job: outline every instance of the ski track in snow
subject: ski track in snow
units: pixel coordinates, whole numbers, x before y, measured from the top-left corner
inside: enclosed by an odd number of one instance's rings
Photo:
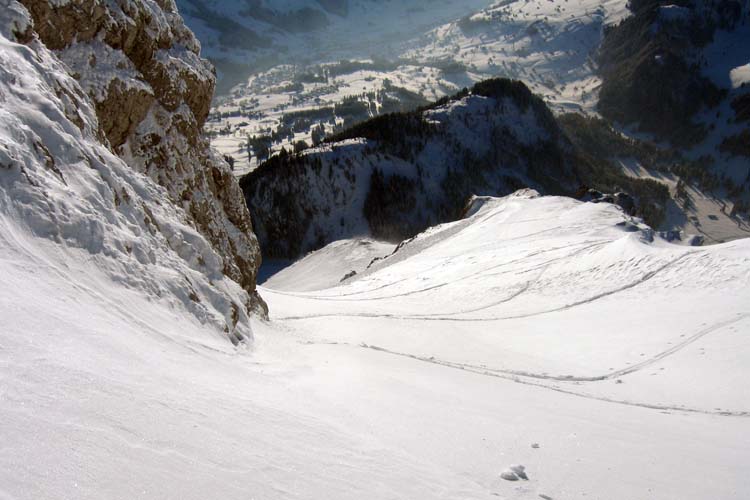
[[[713,411],[681,406],[663,405],[623,400],[609,397],[592,395],[545,384],[534,380],[546,380],[570,382],[583,381],[600,381],[613,378],[608,376],[603,376],[599,379],[589,380],[585,378],[544,376],[545,375],[484,368],[467,364],[455,363],[404,353],[397,352],[375,346],[363,345],[361,347],[396,356],[409,358],[419,361],[471,372],[484,376],[507,379],[520,384],[529,385],[579,397],[611,403],[657,410],[668,410],[719,416],[740,417],[750,417],[750,411]],[[691,343],[721,327],[734,323],[749,316],[750,314],[745,314],[740,318],[717,325],[704,333],[696,337],[675,351],[662,353],[658,356],[643,363],[640,369],[659,361],[685,347]],[[628,368],[620,371],[620,375],[634,372],[638,370]]]
[[[566,259],[601,245],[610,244],[612,240],[596,241],[578,243],[532,252],[522,257],[497,264],[451,281],[416,290],[389,295],[374,297],[360,297],[366,294],[381,290],[408,281],[418,279],[424,275],[429,276],[431,271],[443,266],[442,262],[432,266],[414,275],[387,283],[371,289],[335,295],[309,295],[301,293],[284,292],[266,288],[262,288],[264,292],[319,301],[344,302],[350,302],[375,301],[414,295],[430,291],[479,276],[494,276],[505,273],[487,273],[490,271],[511,265],[543,254],[578,246],[585,245],[583,248],[564,256],[547,261],[534,268],[529,268],[526,272],[548,267],[551,263]],[[477,311],[493,306],[489,305],[475,309],[445,314],[445,316]],[[493,305],[505,302],[507,300],[502,300]],[[358,298],[340,298],[343,297],[354,297]]]
[[[298,321],[303,320],[336,317],[380,318],[394,320],[403,320],[413,319],[427,321],[451,321],[474,322],[486,322],[528,318],[567,310],[579,306],[591,303],[598,300],[630,289],[645,283],[683,259],[694,254],[700,254],[699,250],[685,253],[656,269],[645,274],[640,278],[630,283],[612,290],[595,295],[591,297],[562,306],[550,309],[517,315],[492,317],[470,318],[452,318],[447,314],[400,315],[384,313],[331,313],[312,315],[279,317],[274,319],[281,321]],[[478,310],[486,309],[493,306],[489,305]],[[508,301],[499,301],[503,303]]]
[[[411,241],[369,273],[374,281],[387,280],[376,287],[353,291],[355,283],[316,292],[296,293],[264,289],[263,293],[273,302],[276,295],[286,297],[291,301],[285,310],[311,313],[272,316],[272,321],[304,339],[306,331],[316,331],[320,321],[351,318],[371,320],[410,321],[405,330],[430,331],[432,322],[461,324],[498,322],[531,318],[573,310],[634,289],[672,271],[669,276],[650,288],[648,294],[661,288],[675,286],[674,276],[684,275],[688,281],[691,272],[713,264],[711,248],[688,248],[655,242],[637,232],[611,232],[623,215],[603,207],[595,208],[590,224],[581,224],[572,219],[562,223],[566,210],[552,218],[517,218],[510,201],[498,208],[491,206],[460,222],[433,229]],[[739,309],[731,316],[717,317],[712,323],[669,346],[657,345],[649,357],[616,369],[617,361],[604,373],[569,375],[536,370],[496,368],[480,363],[450,361],[450,355],[434,356],[398,348],[398,340],[387,347],[380,345],[376,337],[351,342],[346,339],[311,339],[300,343],[314,345],[338,345],[364,349],[491,377],[501,378],[583,398],[662,411],[673,411],[728,417],[749,417],[750,411],[742,409],[705,408],[677,401],[666,404],[612,395],[587,393],[583,387],[600,382],[613,381],[638,373],[680,352],[711,334],[749,318],[750,311]],[[577,279],[574,289],[584,293],[563,305],[513,314],[457,317],[524,300],[531,291],[537,294],[529,300],[545,302],[540,292],[557,278],[544,275],[551,270],[580,260],[595,262],[596,275],[609,276],[602,281],[591,282],[586,274]],[[501,262],[485,267],[487,253],[478,261],[476,252],[492,250],[492,243],[477,237],[520,222],[530,225],[530,230],[518,235],[511,232],[494,243],[507,252]],[[432,298],[463,296],[472,289],[472,297],[490,296],[504,287],[503,296],[482,305],[470,301],[450,312],[433,303]],[[403,313],[403,298],[420,296],[441,289],[441,294],[424,296],[411,310],[432,309],[423,313]],[[620,255],[625,241],[632,241],[636,248],[660,247],[656,252]],[[434,284],[409,289],[409,283],[415,284],[444,272],[447,277]],[[341,302],[341,308],[314,313],[316,306]],[[643,265],[649,266],[638,277],[620,270],[634,269]],[[612,282],[609,289],[586,294],[589,288]],[[600,222],[608,229],[602,235],[589,229]],[[381,304],[376,312],[356,311],[372,304]],[[425,268],[418,265],[431,259],[440,261]],[[455,260],[451,251],[455,246],[456,255],[464,254],[465,260]],[[484,295],[474,288],[493,285]],[[480,277],[488,279],[480,284],[470,280]],[[395,293],[370,295],[384,289]],[[558,384],[582,385],[581,390]],[[638,293],[627,295],[631,299],[644,296]],[[572,313],[583,318],[592,313]],[[481,337],[480,342],[495,342]],[[554,240],[564,234],[563,242]],[[471,241],[471,247],[464,247],[466,241]],[[452,266],[461,271],[451,273]],[[480,213],[486,209],[490,215]]]
[[[617,379],[642,370],[680,351],[706,336],[720,329],[750,317],[750,312],[740,313],[734,318],[717,323],[704,329],[672,347],[640,363],[602,375],[585,377],[575,376],[559,376],[493,368],[465,363],[460,363],[396,351],[374,345],[362,344],[357,345],[344,342],[328,341],[314,341],[302,342],[306,345],[338,345],[347,347],[362,348],[394,356],[402,357],[449,368],[463,370],[484,376],[501,378],[525,385],[529,385],[579,397],[617,404],[660,410],[678,411],[726,417],[750,417],[750,411],[732,410],[711,411],[685,406],[663,405],[632,401],[588,394],[543,383],[539,381],[570,382],[598,382]]]

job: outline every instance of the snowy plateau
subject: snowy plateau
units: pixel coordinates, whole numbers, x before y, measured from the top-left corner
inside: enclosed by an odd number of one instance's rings
[[[329,243],[263,276],[259,246],[239,184],[220,154],[210,149],[201,130],[211,131],[213,75],[172,0],[0,0],[0,500],[120,499],[533,500],[746,500],[750,493],[750,241],[726,230],[725,242],[695,246],[652,228],[616,204],[548,195],[526,187],[505,196],[472,196],[459,219],[430,227],[403,241],[376,241],[358,212],[363,234]],[[409,7],[394,0],[393,20],[420,19],[427,47],[463,22],[480,27],[494,11],[517,20],[543,6],[551,21],[538,29],[556,38],[569,32],[553,17],[570,15],[554,2],[501,3],[424,1]],[[539,77],[529,85],[537,94],[542,77],[559,71],[560,59],[578,68],[547,103],[562,108],[600,83],[573,46],[569,51],[537,60],[539,71],[522,66],[523,53],[497,63]],[[287,0],[275,4],[317,18],[328,30],[344,24],[344,14],[377,13],[377,1]],[[266,11],[274,1],[204,3],[228,8],[221,20],[202,10],[203,23],[242,17],[238,9],[255,8],[258,42],[283,36]],[[623,2],[569,1],[578,29],[627,16]],[[496,120],[522,145],[542,134],[533,118],[511,106]],[[678,191],[678,179],[622,157],[619,163],[629,176],[655,179]],[[451,109],[487,104],[481,97],[467,96],[426,114],[439,124]],[[739,92],[747,78],[747,67],[727,55],[724,75]],[[719,205],[694,186],[686,187],[703,218]],[[257,80],[292,69],[273,67],[236,91],[248,99]],[[204,26],[209,56],[221,50],[217,29]],[[419,65],[397,68],[405,81],[415,75],[439,70]],[[475,54],[470,41],[453,33],[459,53]],[[380,26],[365,22],[361,31],[368,45]],[[400,82],[398,75],[373,72],[371,81]],[[465,85],[459,83],[424,96],[433,100]],[[747,224],[720,211],[724,226]],[[593,97],[573,103],[593,112]],[[714,50],[733,37],[727,34],[705,50]],[[286,39],[293,45],[310,34],[298,33]],[[493,51],[506,46],[502,32]]]

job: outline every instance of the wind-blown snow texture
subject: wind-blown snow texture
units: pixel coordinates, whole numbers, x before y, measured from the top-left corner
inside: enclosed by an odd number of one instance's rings
[[[154,300],[205,325],[206,334],[227,336],[236,343],[251,336],[247,312],[252,302],[251,296],[237,284],[224,276],[226,260],[194,226],[193,219],[187,211],[170,203],[168,191],[127,165],[108,148],[92,102],[75,79],[68,74],[69,68],[44,46],[32,31],[32,21],[26,9],[16,2],[5,2],[0,17],[0,103],[0,225],[0,243],[7,258],[17,252],[22,269],[42,269],[76,285],[84,275],[90,273],[118,284],[141,300]],[[126,299],[115,308],[132,315]],[[80,284],[81,289],[105,300],[96,290]],[[13,320],[3,317],[4,329]],[[79,313],[85,315],[86,307],[81,303]],[[27,44],[16,43],[19,37]]]
[[[237,356],[223,339],[212,340],[190,316],[101,278],[85,260],[70,260],[67,268],[38,265],[39,246],[29,255],[6,245],[0,246],[1,306],[5,323],[0,333],[0,415],[3,451],[0,455],[0,495],[20,499],[236,498],[329,499],[604,498],[745,499],[750,491],[746,467],[750,459],[748,350],[750,263],[749,240],[703,248],[676,246],[651,237],[651,232],[610,205],[585,203],[524,192],[508,198],[479,200],[465,220],[431,229],[361,276],[334,289],[305,293],[262,290],[270,303],[271,323],[255,323],[255,349]],[[520,471],[529,479],[510,482],[500,477],[508,471]],[[317,269],[299,267],[300,278]]]

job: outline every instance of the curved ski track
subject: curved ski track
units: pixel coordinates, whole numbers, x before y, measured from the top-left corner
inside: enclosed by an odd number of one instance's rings
[[[481,365],[453,362],[436,358],[400,352],[377,346],[362,343],[358,345],[342,342],[303,342],[308,345],[337,345],[367,349],[393,356],[401,357],[448,368],[462,370],[483,376],[506,379],[516,383],[533,386],[578,397],[612,403],[665,411],[676,411],[719,416],[750,417],[750,410],[705,410],[686,406],[664,405],[625,400],[583,393],[543,382],[598,382],[616,379],[642,370],[678,352],[715,331],[750,317],[750,312],[738,313],[737,317],[717,323],[700,331],[668,349],[640,363],[602,375],[585,377],[547,375],[530,372],[492,368]]]
[[[275,318],[279,321],[297,321],[311,319],[342,317],[377,318],[403,320],[442,321],[471,322],[485,322],[527,318],[567,310],[582,305],[588,304],[598,300],[636,287],[648,281],[685,258],[702,252],[698,251],[689,251],[675,258],[656,269],[645,274],[641,278],[620,287],[565,305],[545,310],[515,315],[506,316],[471,318],[453,318],[444,313],[437,315],[424,314],[420,315],[401,315],[386,313],[329,313],[295,316],[290,316]],[[480,310],[493,307],[493,304],[476,309]],[[449,314],[461,314],[461,312],[455,312]],[[362,301],[371,300],[363,298]],[[508,302],[504,300],[498,303]]]

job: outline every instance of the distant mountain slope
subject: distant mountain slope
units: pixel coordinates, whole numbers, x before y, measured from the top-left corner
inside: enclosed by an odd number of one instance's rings
[[[450,2],[452,9],[437,0],[421,12],[417,1],[409,12],[398,14],[410,2],[391,2],[380,4],[377,12],[362,15],[356,8],[343,22],[344,26],[332,26],[314,36],[331,39],[330,48],[304,42],[305,53],[283,53],[286,41],[275,45],[279,56],[275,67],[269,70],[262,64],[253,66],[246,57],[244,64],[254,74],[228,92],[222,92],[208,124],[216,148],[235,159],[237,172],[245,173],[260,163],[258,155],[247,149],[247,137],[273,135],[275,150],[301,140],[311,141],[310,126],[325,126],[328,133],[350,118],[320,109],[338,106],[357,109],[356,115],[373,116],[398,106],[414,110],[421,100],[432,102],[485,79],[503,77],[521,80],[556,111],[595,110],[601,80],[597,74],[596,53],[607,26],[619,21],[628,14],[625,0],[588,0],[573,2],[562,0],[515,0],[499,2]],[[409,25],[405,35],[378,34],[378,27],[392,16],[394,26]],[[307,122],[295,125],[291,115],[304,115]],[[423,17],[434,20],[431,24],[411,20]],[[211,53],[211,43],[205,38],[204,49]],[[359,17],[369,20],[365,26],[358,26]],[[279,36],[291,39],[298,35],[287,33]],[[357,26],[358,32],[349,31],[346,25]],[[359,106],[343,106],[351,101]]]
[[[464,92],[414,112],[385,115],[363,123],[327,140],[325,145],[298,154],[284,153],[272,158],[241,181],[262,248],[268,257],[293,257],[337,239],[361,235],[396,241],[412,236],[430,225],[459,218],[470,195],[503,195],[526,185],[546,192],[572,194],[585,183],[598,183],[606,188],[625,187],[629,181],[613,172],[607,180],[597,172],[602,168],[579,153],[559,127],[550,110],[520,82],[500,79],[483,82]]]
[[[375,0],[177,0],[178,6],[188,25],[202,42],[204,54],[216,64],[220,71],[221,91],[226,92],[233,84],[240,83],[256,71],[282,64],[329,61],[345,58],[375,55],[394,56],[399,54],[401,43],[446,21],[464,16],[469,11],[487,6],[491,0],[414,0],[382,2]]]
[[[540,95],[554,109],[567,111],[592,110],[596,104],[600,79],[597,74],[596,52],[609,26],[618,22],[628,15],[627,0],[506,0],[474,12],[470,12],[430,31],[418,38],[404,55],[408,59],[412,59],[428,66],[449,61],[463,70],[468,77],[480,79],[500,76],[524,81],[534,93]]]
[[[629,3],[632,15],[607,32],[599,54],[603,81],[598,108],[607,119],[630,125],[687,150],[696,149],[695,155],[708,154],[718,160],[723,156],[744,157],[745,168],[733,169],[731,159],[720,161],[720,169],[736,181],[743,182],[750,175],[749,156],[740,146],[742,134],[750,130],[745,103],[750,97],[750,71],[745,70],[750,64],[750,2],[735,0],[708,1],[700,0],[683,0],[676,2],[656,0],[636,0]]]

